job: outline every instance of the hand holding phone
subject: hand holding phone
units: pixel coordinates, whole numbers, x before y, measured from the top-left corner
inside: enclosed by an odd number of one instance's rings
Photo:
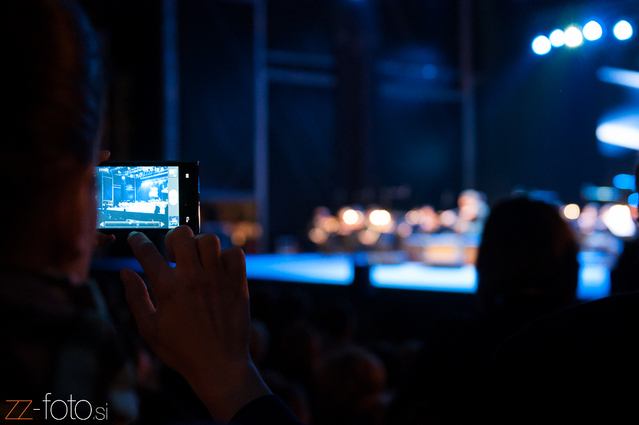
[[[213,234],[194,235],[187,226],[181,226],[167,233],[166,240],[168,260],[175,263],[175,267],[169,266],[151,241],[141,232],[131,234],[127,240],[146,275],[154,295],[154,303],[142,278],[132,270],[124,269],[120,275],[126,290],[126,296],[141,335],[163,362],[183,375],[214,418],[229,421],[238,410],[253,400],[270,393],[250,358],[248,347],[250,330],[249,298],[244,255],[238,247],[221,251],[219,239]]]

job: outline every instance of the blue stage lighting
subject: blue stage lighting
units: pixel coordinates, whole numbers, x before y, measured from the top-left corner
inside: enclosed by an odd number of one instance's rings
[[[584,26],[583,31],[583,35],[587,40],[592,41],[599,39],[602,36],[603,32],[601,25],[595,21],[590,21]]]
[[[597,72],[597,77],[602,81],[623,86],[639,89],[639,72],[636,71],[609,67],[601,67]]]
[[[637,124],[637,115],[630,115],[613,119],[609,119],[599,124],[596,130],[596,137],[601,142],[630,149],[639,150],[639,127]]]
[[[549,39],[545,36],[538,36],[533,40],[532,44],[532,48],[535,53],[539,55],[543,55],[548,53],[551,49],[551,44]]]
[[[616,188],[624,190],[630,190],[635,191],[635,176],[628,174],[620,174],[613,177],[613,184]]]
[[[628,21],[622,20],[617,23],[613,28],[613,32],[616,38],[620,40],[626,40],[630,38],[633,34],[633,30],[632,26]]]
[[[552,31],[549,38],[551,43],[553,47],[560,47],[564,46],[565,42],[565,36],[564,31],[560,29],[555,29],[557,30]]]
[[[571,47],[575,47],[580,46],[583,42],[583,36],[581,31],[576,26],[572,26],[567,28],[565,32],[565,42],[566,46]]]

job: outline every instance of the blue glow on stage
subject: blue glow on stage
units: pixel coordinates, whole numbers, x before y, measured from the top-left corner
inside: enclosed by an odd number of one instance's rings
[[[348,285],[353,282],[354,274],[354,266],[350,255],[342,254],[329,255],[315,254],[292,254],[288,255],[276,254],[264,254],[260,255],[246,255],[247,278],[252,279],[296,282],[305,283],[318,283],[340,285]]]
[[[639,72],[632,70],[604,66],[597,70],[597,76],[601,81],[613,84],[615,84],[632,88],[639,88]]]
[[[372,266],[370,272],[370,280],[373,287],[383,288],[408,289],[431,291],[458,292],[463,293],[474,293],[476,290],[476,272],[474,266],[452,267],[436,267],[426,266],[418,262],[407,262],[399,265],[380,265]]]
[[[308,254],[272,254],[246,255],[246,267],[248,279],[269,281],[340,285],[344,286],[352,284],[354,279],[354,257],[350,254]],[[385,264],[371,265],[369,277],[371,286],[380,288],[461,293],[471,294],[477,291],[477,276],[474,266],[470,265],[459,267],[439,267],[427,266],[420,262],[403,262],[398,264]],[[577,295],[579,299],[588,300],[607,296],[611,289],[610,270],[596,253],[580,253],[581,268]],[[138,261],[132,258],[96,258],[93,262],[94,270],[114,271],[118,272],[123,268],[129,268],[142,273]]]
[[[580,268],[580,277],[577,292],[577,299],[587,300],[600,298],[608,296],[610,292],[611,283],[610,280],[610,272],[607,267],[600,265],[587,265]]]
[[[438,267],[429,267],[417,262],[410,262],[398,265],[380,265],[371,267],[370,281],[373,287],[386,288],[467,293],[475,293],[477,288],[477,276],[474,266],[456,267],[452,268]],[[594,265],[581,266],[577,295],[578,299],[594,299],[607,296],[610,291],[610,271],[604,266]]]
[[[353,282],[354,272],[353,259],[351,255],[343,254],[328,255],[318,254],[295,254],[289,255],[267,254],[265,255],[247,255],[247,275],[249,279],[325,284],[348,285]],[[471,294],[477,291],[477,276],[474,266],[469,265],[461,267],[437,267],[427,266],[420,262],[404,262],[400,264],[371,265],[369,278],[371,286],[379,288],[464,293]],[[580,255],[581,268],[577,293],[578,298],[583,300],[600,298],[608,295],[610,290],[610,271],[605,265],[597,264],[597,260],[592,256]]]

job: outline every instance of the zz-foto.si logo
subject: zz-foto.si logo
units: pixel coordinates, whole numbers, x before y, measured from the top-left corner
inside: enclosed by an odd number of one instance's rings
[[[5,401],[13,405],[5,417],[4,420],[34,420],[34,415],[38,415],[47,420],[74,420],[85,421],[90,420],[103,421],[108,420],[108,403],[104,406],[93,407],[89,401],[83,399],[75,400],[71,394],[67,400],[58,399],[54,400],[49,398],[52,393],[47,393],[42,401],[45,407],[34,407],[33,400],[22,400],[14,399]]]

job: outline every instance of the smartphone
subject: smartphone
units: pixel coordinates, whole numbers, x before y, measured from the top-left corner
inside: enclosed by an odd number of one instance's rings
[[[97,200],[97,229],[107,233],[117,233],[138,230],[148,233],[164,233],[180,225],[188,225],[196,235],[200,230],[200,215],[198,162],[157,161],[153,162],[106,162],[98,165],[96,172]]]

